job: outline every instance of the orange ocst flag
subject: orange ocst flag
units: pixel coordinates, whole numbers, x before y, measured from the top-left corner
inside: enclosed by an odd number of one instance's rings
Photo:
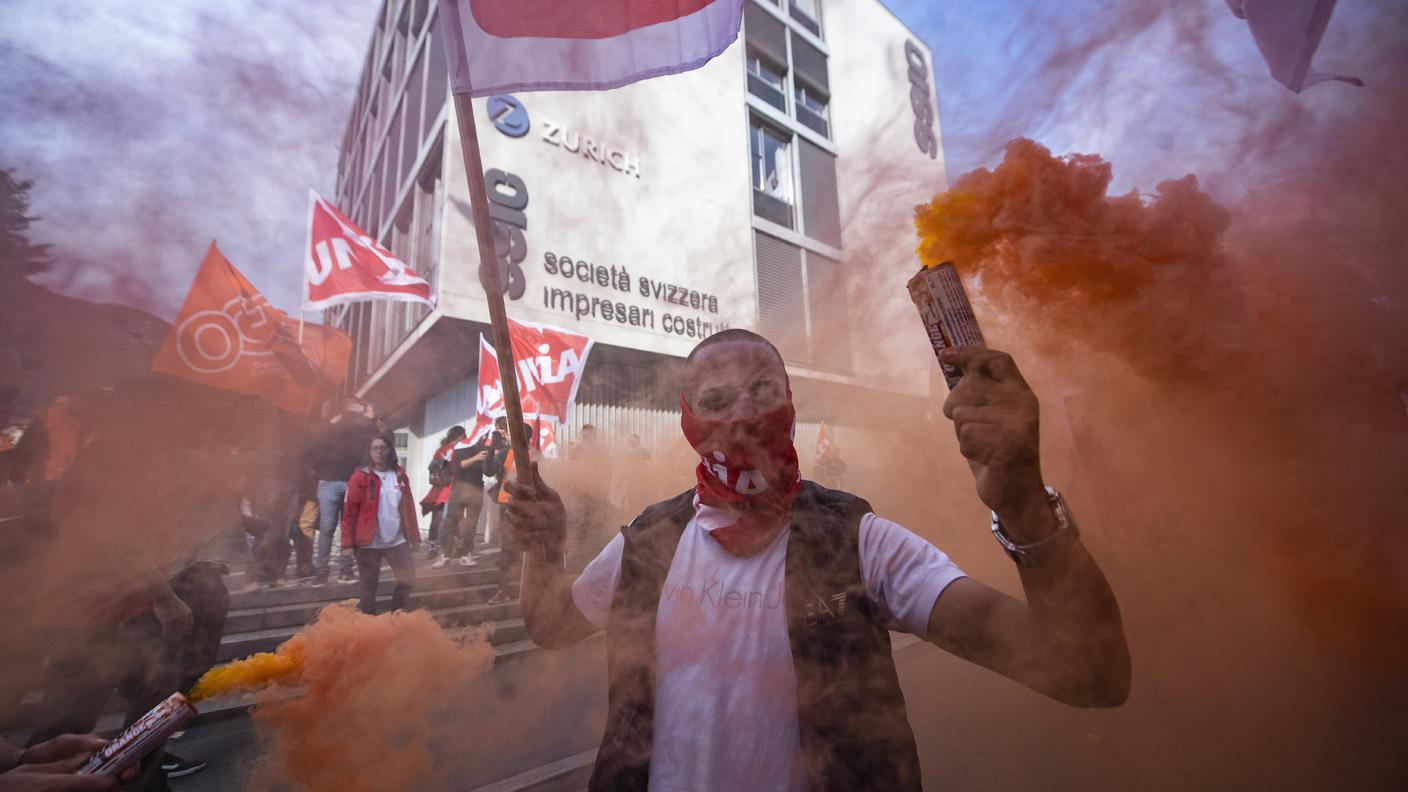
[[[345,380],[352,344],[347,334],[323,325],[305,324],[300,344],[298,322],[268,303],[267,299],[226,259],[212,242],[171,330],[152,363],[151,370],[226,390],[263,397],[282,409],[304,415]]]

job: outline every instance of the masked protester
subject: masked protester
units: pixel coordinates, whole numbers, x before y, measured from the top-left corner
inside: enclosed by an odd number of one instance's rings
[[[606,627],[608,644],[609,714],[589,789],[920,790],[920,765],[891,653],[888,629],[907,631],[1072,706],[1116,706],[1127,698],[1131,668],[1118,610],[1104,576],[1081,544],[1063,500],[1043,486],[1037,447],[1037,400],[1007,354],[978,348],[959,349],[950,361],[965,374],[944,405],[975,476],[979,498],[996,513],[992,528],[1018,565],[1027,601],[1015,600],[965,576],[943,553],[905,528],[874,514],[866,500],[801,479],[793,439],[795,412],[784,363],[773,345],[754,333],[734,329],[704,339],[687,358],[681,405],[683,433],[700,458],[694,488],[643,510],[575,580],[563,572],[559,558],[566,515],[561,500],[534,469],[535,481],[508,484],[511,498],[506,518],[521,542],[545,549],[527,553],[522,595],[527,630],[539,645],[560,648]]]

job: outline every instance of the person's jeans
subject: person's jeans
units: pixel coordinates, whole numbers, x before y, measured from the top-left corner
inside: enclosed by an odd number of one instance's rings
[[[452,488],[441,525],[442,551],[446,557],[452,558],[472,553],[475,543],[475,535],[481,506],[485,496],[482,488],[463,481],[456,481]]]
[[[333,539],[341,518],[347,490],[347,481],[339,481],[319,480],[317,487],[317,495],[319,515],[318,537],[315,564],[315,573],[325,577],[329,572],[329,562],[333,547]],[[340,562],[341,574],[351,574],[353,561],[344,555]]]
[[[381,566],[383,559],[391,566],[396,582],[390,605],[391,610],[405,610],[416,578],[412,547],[407,541],[388,548],[355,548],[355,555],[360,577],[360,595],[358,607],[364,613],[376,615],[376,596]]]

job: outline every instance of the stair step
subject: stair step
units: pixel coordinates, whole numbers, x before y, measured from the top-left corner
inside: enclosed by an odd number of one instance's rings
[[[232,609],[227,616],[224,632],[229,635],[283,627],[294,627],[312,622],[320,609],[331,603],[346,601],[342,599],[331,599],[325,601],[307,602],[303,601],[270,606]],[[457,606],[484,603],[498,591],[497,582],[455,587],[441,587],[425,590],[418,588],[411,593],[410,607],[435,610]],[[379,594],[378,601],[384,608],[389,606],[392,587],[387,585]],[[515,594],[515,587],[510,587],[510,593]]]
[[[448,627],[455,627],[493,622],[495,626],[495,632],[491,639],[492,643],[515,641],[527,637],[521,619],[517,618],[518,604],[515,600],[499,605],[462,605],[431,610],[432,616],[441,624]],[[217,662],[224,662],[245,657],[255,653],[272,651],[302,629],[306,625],[277,627],[238,633],[228,633],[222,637]]]
[[[230,597],[231,610],[239,610],[299,603],[330,602],[359,597],[360,582],[339,583],[331,579],[326,586],[303,585],[232,593]],[[491,557],[486,557],[473,568],[459,567],[437,569],[427,566],[417,568],[416,590],[427,590],[489,584],[497,581],[498,573]],[[394,575],[384,568],[378,586],[378,594],[389,594],[395,587]]]

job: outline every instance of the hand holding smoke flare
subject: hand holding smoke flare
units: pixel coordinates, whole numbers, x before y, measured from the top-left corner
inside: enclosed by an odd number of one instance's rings
[[[960,449],[975,477],[981,501],[1000,514],[1024,505],[1023,501],[1042,503],[1043,482],[1039,462],[1038,401],[1008,353],[987,349],[985,342],[953,262],[927,265],[907,283],[910,294],[918,310],[950,391],[942,411],[953,422]]]

